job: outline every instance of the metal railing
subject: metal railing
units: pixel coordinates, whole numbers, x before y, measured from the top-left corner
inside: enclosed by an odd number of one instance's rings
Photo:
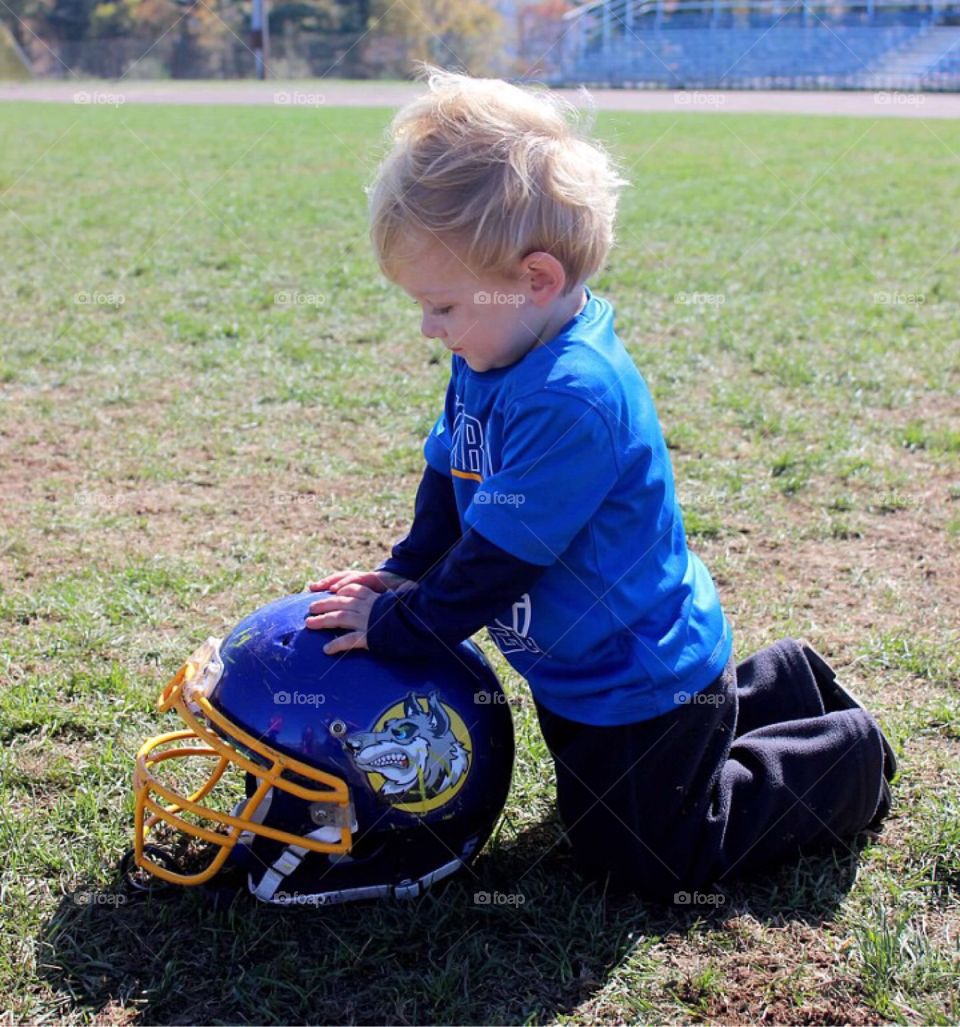
[[[629,0],[590,0],[563,15],[567,25],[559,68],[551,83],[665,88],[749,88],[917,89],[960,90],[960,74],[943,67],[942,54],[918,41],[936,26],[960,18],[958,0],[931,0],[925,4],[907,0]],[[952,30],[941,30],[946,53],[953,52]],[[904,64],[915,70],[904,74]]]

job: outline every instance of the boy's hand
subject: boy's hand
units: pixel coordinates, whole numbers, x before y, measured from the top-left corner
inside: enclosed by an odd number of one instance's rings
[[[353,629],[324,645],[324,652],[330,655],[356,648],[367,648],[366,632],[372,608],[379,594],[389,590],[404,591],[416,587],[417,583],[385,571],[345,571],[335,573],[308,585],[310,591],[327,591],[335,594],[311,603],[305,624],[308,629]]]
[[[386,571],[340,571],[307,585],[310,591],[324,591],[337,592],[346,585],[358,584],[370,589],[375,592],[380,593],[390,590],[402,591],[416,583],[397,575]]]
[[[359,583],[339,585],[337,594],[312,602],[309,607],[310,616],[305,619],[305,626],[310,629],[350,629],[348,633],[336,638],[324,646],[324,652],[330,655],[356,648],[367,649],[366,633],[372,608],[380,593]]]

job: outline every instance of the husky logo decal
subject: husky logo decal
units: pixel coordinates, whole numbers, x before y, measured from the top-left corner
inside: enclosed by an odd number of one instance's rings
[[[453,709],[441,703],[435,691],[426,696],[418,696],[413,693],[381,714],[370,731],[352,733],[342,741],[355,767],[367,774],[369,783],[381,798],[400,809],[422,814],[449,802],[461,788],[469,772],[471,760],[470,740],[466,725]]]

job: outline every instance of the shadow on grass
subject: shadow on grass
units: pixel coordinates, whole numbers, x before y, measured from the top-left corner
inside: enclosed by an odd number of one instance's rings
[[[290,1023],[538,1023],[571,1013],[603,987],[611,972],[626,960],[652,984],[648,994],[630,994],[630,1013],[640,1016],[665,996],[650,947],[665,936],[708,932],[745,913],[764,923],[828,922],[855,879],[858,849],[805,857],[761,880],[716,893],[713,901],[665,906],[613,894],[582,882],[560,843],[557,823],[550,819],[490,848],[469,871],[413,902],[287,910],[264,907],[245,894],[212,900],[197,890],[177,889],[158,895],[131,894],[124,889],[79,892],[64,899],[41,933],[38,958],[45,978],[83,1018],[143,1024]]]

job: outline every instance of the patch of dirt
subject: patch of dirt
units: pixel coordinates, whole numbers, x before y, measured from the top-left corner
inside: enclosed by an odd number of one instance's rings
[[[791,921],[782,926],[761,923],[744,913],[716,923],[717,933],[668,933],[647,953],[656,970],[644,992],[643,1022],[658,1022],[657,1009],[665,1022],[677,1022],[678,1004],[685,1012],[682,1022],[741,1025],[745,1024],[808,1025],[835,1024],[877,1024],[885,1021],[870,1010],[859,984],[847,964],[846,946],[832,934],[828,925],[813,926]],[[577,1022],[621,1023],[625,1006],[623,991],[613,986],[577,1008]]]
[[[845,957],[826,930],[792,922],[782,927],[764,926],[746,915],[726,921],[724,947],[710,953],[708,958],[691,950],[688,939],[667,937],[662,944],[664,963],[673,970],[671,989],[684,1004],[696,1009],[705,1022],[721,1024],[871,1024],[884,1022],[879,1016],[870,1012],[855,980],[849,976]],[[716,972],[715,984],[704,989],[700,983],[705,966]]]
[[[946,534],[945,524],[956,502],[950,499],[948,482],[933,480],[922,496],[912,497],[909,507],[888,514],[864,513],[858,517],[859,537],[841,539],[794,538],[822,518],[822,513],[797,502],[789,508],[790,524],[772,524],[769,534],[751,527],[732,537],[698,542],[696,547],[708,564],[715,553],[726,569],[718,582],[724,604],[740,637],[739,654],[775,641],[771,622],[779,614],[802,626],[804,632],[842,672],[870,689],[870,672],[859,665],[858,658],[869,637],[882,634],[943,640],[943,634],[955,625],[955,612],[960,602],[960,545]],[[764,585],[738,591],[737,579]],[[785,529],[794,535],[793,541],[781,541]]]
[[[179,446],[170,459],[189,469],[170,481],[138,481],[135,452],[115,443],[129,431],[150,427],[162,434],[166,407],[176,383],[166,382],[148,401],[120,414],[98,415],[92,424],[78,415],[57,416],[56,423],[37,421],[30,404],[34,395],[5,395],[8,404],[0,428],[0,582],[45,581],[88,566],[107,567],[159,555],[216,562],[252,538],[267,536],[278,568],[302,566],[304,580],[318,572],[378,563],[407,526],[370,502],[371,478],[347,473],[313,482],[281,458],[274,463],[263,442],[254,438],[229,461],[219,460],[209,448]],[[348,464],[354,447],[356,464],[361,464],[361,448],[371,440],[353,438],[347,429],[328,443]],[[81,401],[84,390],[69,386],[43,390],[44,397],[67,410]],[[412,507],[418,476],[397,483],[397,490],[409,494]]]
[[[140,1017],[141,1013],[137,1005],[125,1005],[119,1001],[111,1001],[96,1013],[91,1022],[96,1027],[121,1027],[136,1022]]]
[[[66,790],[72,792],[78,783],[83,767],[101,751],[102,743],[75,737],[56,737],[44,732],[6,741],[8,757],[16,769],[8,781],[13,786],[8,797],[9,809],[16,811],[28,821],[42,811],[52,811]]]

